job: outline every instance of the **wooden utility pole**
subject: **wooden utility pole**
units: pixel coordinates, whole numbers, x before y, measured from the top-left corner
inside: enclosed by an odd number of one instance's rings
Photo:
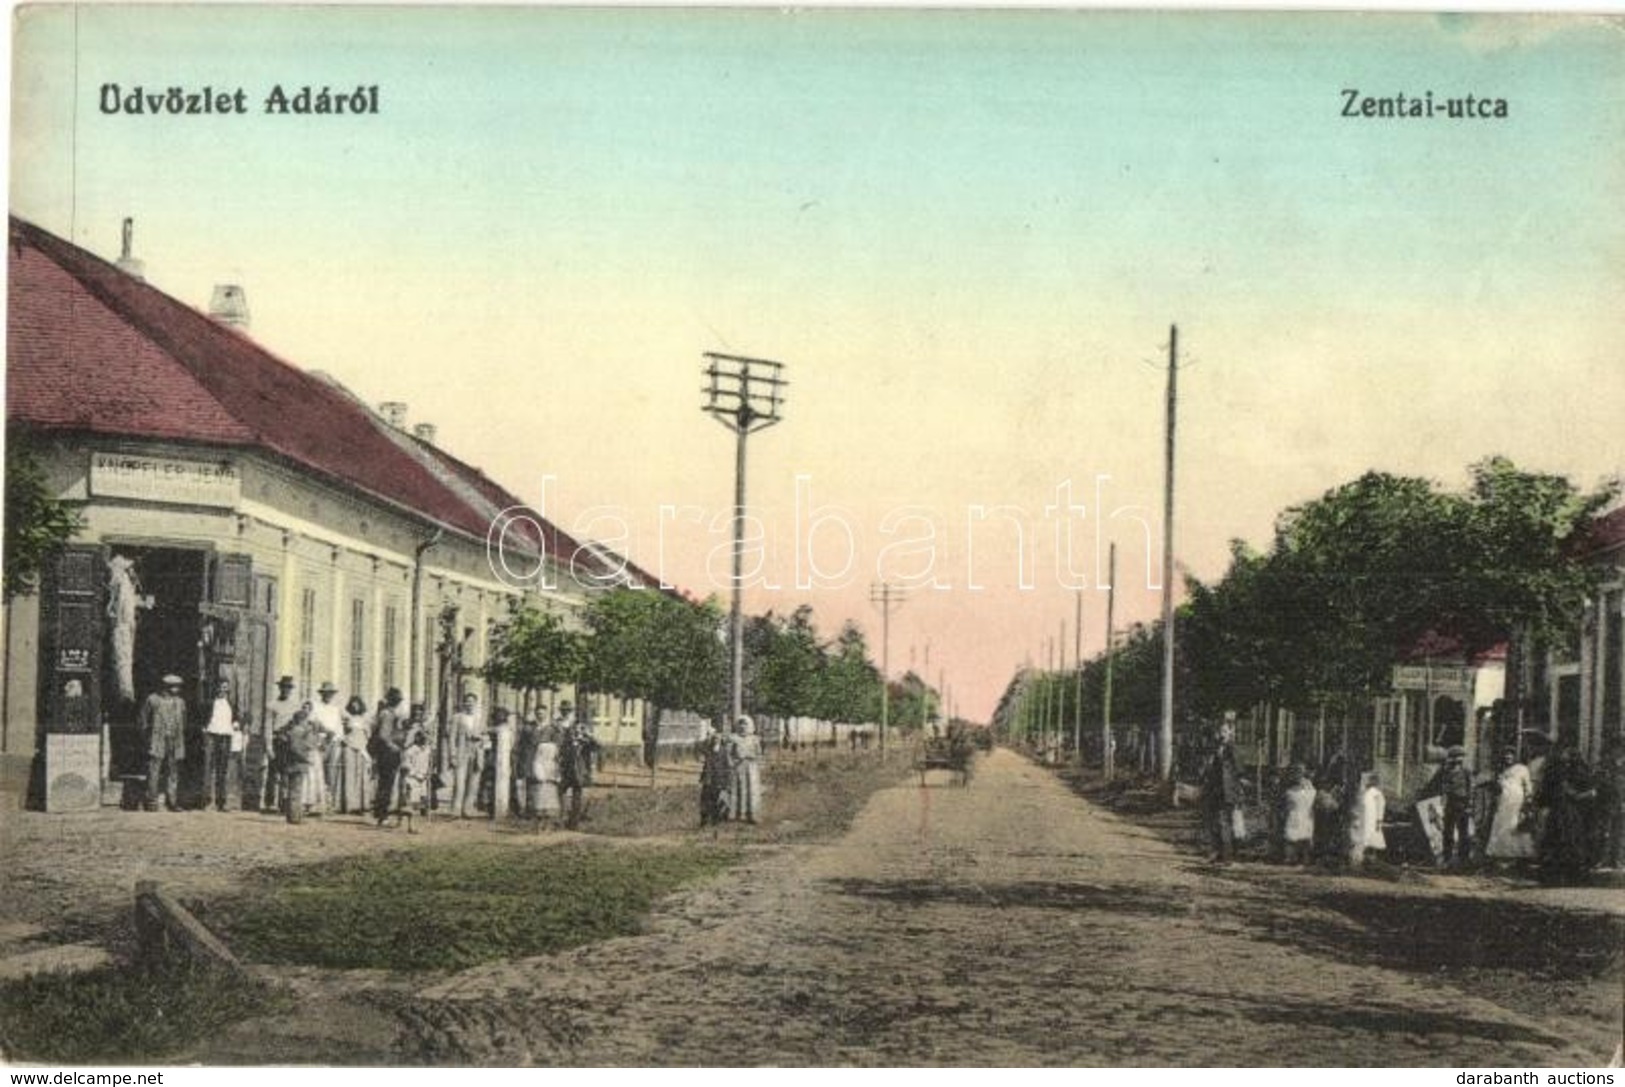
[[[1160,740],[1158,753],[1159,773],[1162,780],[1171,782],[1174,708],[1174,665],[1175,637],[1173,603],[1173,543],[1174,519],[1175,439],[1177,389],[1177,326],[1171,326],[1167,383],[1165,445],[1165,487],[1162,572],[1163,584],[1162,614],[1164,645],[1162,677],[1162,702]]]
[[[730,663],[729,729],[743,713],[743,658],[742,569],[744,524],[746,516],[746,442],[748,435],[781,422],[784,396],[783,364],[775,361],[706,352],[703,373],[708,383],[702,391],[707,397],[702,409],[736,434],[735,482],[733,518],[732,590],[729,621]]]
[[[903,602],[903,590],[883,581],[871,587],[870,600],[881,608],[883,626],[882,645],[882,695],[880,733],[880,752],[883,761],[886,755],[889,724],[889,621],[891,612]]]
[[[1106,660],[1104,685],[1102,734],[1103,750],[1103,774],[1108,781],[1114,776],[1114,756],[1112,738],[1112,712],[1114,649],[1115,644],[1113,631],[1115,596],[1116,545],[1114,541],[1109,548],[1108,599],[1106,626]]]
[[[1074,703],[1073,758],[1081,767],[1082,755],[1081,751],[1083,674],[1081,659],[1082,589],[1076,592],[1076,609],[1074,627],[1075,636],[1073,661],[1075,670]]]

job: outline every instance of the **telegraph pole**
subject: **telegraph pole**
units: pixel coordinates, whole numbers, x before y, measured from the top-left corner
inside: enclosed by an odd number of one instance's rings
[[[1163,542],[1163,588],[1162,615],[1164,646],[1162,678],[1162,705],[1160,739],[1158,754],[1159,774],[1162,780],[1171,782],[1174,705],[1174,662],[1175,640],[1173,605],[1173,543],[1174,519],[1175,439],[1177,389],[1177,326],[1173,325],[1170,334],[1166,405],[1165,450],[1165,488]]]
[[[1109,550],[1108,596],[1106,628],[1106,657],[1104,687],[1102,736],[1103,748],[1103,775],[1110,782],[1114,773],[1114,755],[1112,741],[1112,707],[1114,652],[1114,634],[1113,630],[1115,591],[1116,546],[1114,541]]]
[[[871,586],[870,601],[880,606],[883,625],[882,648],[882,697],[880,731],[880,751],[883,760],[886,753],[889,722],[889,623],[891,612],[903,602],[904,596],[903,590],[883,581]]]
[[[746,441],[749,434],[780,422],[784,396],[783,364],[774,361],[706,352],[703,356],[707,362],[702,372],[708,383],[702,391],[707,398],[702,409],[735,433],[736,443],[732,570],[732,595],[730,613],[730,726],[742,715],[743,669],[742,560],[746,495]]]
[[[1075,686],[1073,739],[1074,743],[1073,758],[1079,767],[1082,763],[1081,737],[1082,733],[1082,711],[1083,671],[1081,661],[1082,627],[1082,589],[1076,591],[1076,610],[1074,626],[1075,639],[1074,650]]]

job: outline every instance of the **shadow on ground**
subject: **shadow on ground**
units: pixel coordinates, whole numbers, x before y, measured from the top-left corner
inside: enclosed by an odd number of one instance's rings
[[[1163,917],[1189,915],[1191,908],[1189,902],[1156,888],[1138,885],[1109,886],[1051,881],[1026,881],[999,883],[942,882],[926,879],[877,880],[850,878],[825,881],[824,885],[844,894],[896,904],[925,905],[941,903],[976,907],[1081,910]]]

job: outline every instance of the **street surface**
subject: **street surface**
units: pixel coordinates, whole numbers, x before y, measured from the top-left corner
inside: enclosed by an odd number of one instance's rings
[[[1619,915],[1441,890],[1439,877],[1417,877],[1417,885],[1306,873],[1253,864],[1210,867],[1160,829],[1117,816],[1076,796],[1050,772],[1002,750],[983,759],[970,789],[910,784],[877,793],[845,837],[829,845],[763,849],[730,875],[667,900],[646,933],[539,959],[492,964],[433,981],[289,970],[274,974],[306,995],[293,1019],[240,1025],[198,1056],[215,1061],[627,1065],[1440,1065],[1449,1066],[1596,1065],[1607,1061],[1619,1039]],[[1545,962],[1545,941],[1579,948],[1575,961]]]

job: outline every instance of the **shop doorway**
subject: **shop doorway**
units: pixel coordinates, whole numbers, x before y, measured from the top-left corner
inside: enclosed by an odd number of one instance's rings
[[[109,566],[115,580],[120,576],[114,563],[124,560],[134,594],[133,607],[117,608],[118,590],[112,594],[114,604],[109,608],[106,697],[105,713],[110,729],[110,772],[114,777],[145,774],[146,761],[137,726],[138,709],[148,695],[160,689],[165,674],[179,675],[192,719],[203,701],[199,632],[200,605],[205,597],[206,550],[116,545],[110,548]],[[189,748],[187,762],[194,763],[193,753]]]

